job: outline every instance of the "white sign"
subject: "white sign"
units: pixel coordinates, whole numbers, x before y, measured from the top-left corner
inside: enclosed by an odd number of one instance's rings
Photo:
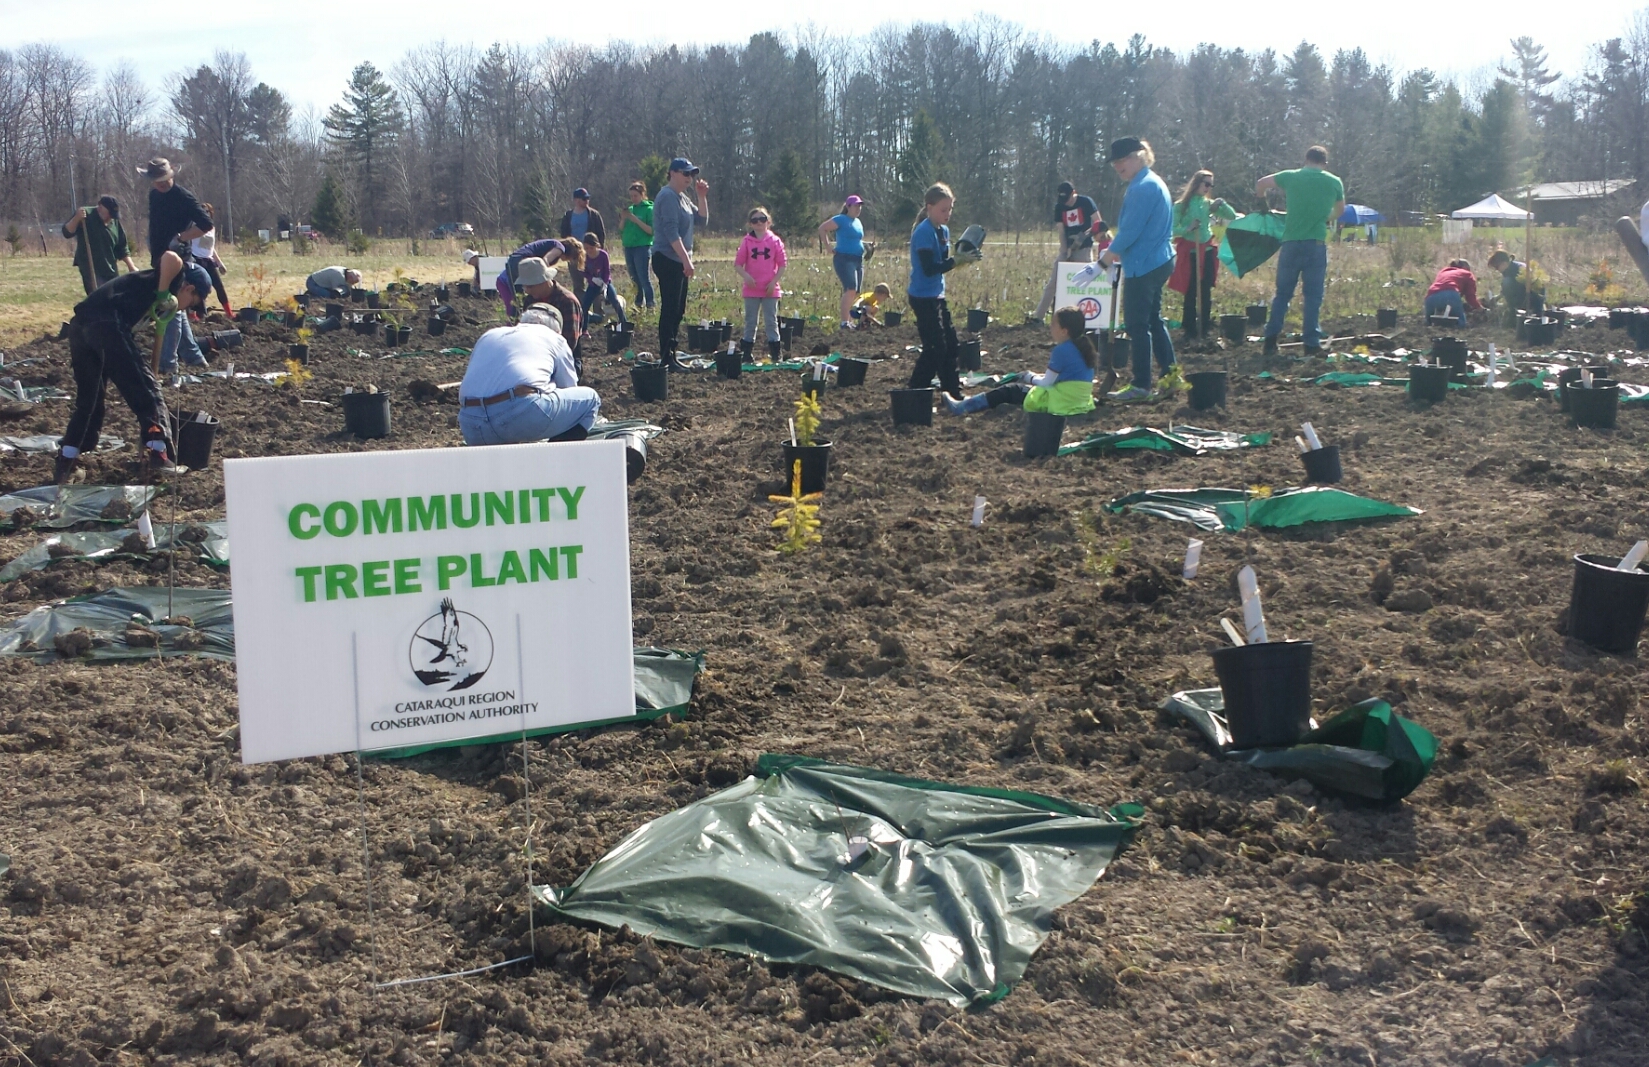
[[[484,288],[492,288],[498,276],[504,272],[508,261],[508,257],[502,256],[482,256],[476,262],[478,285]]]
[[[1112,306],[1114,295],[1112,278],[1113,270],[1087,262],[1060,262],[1057,266],[1056,309],[1075,307],[1083,311],[1088,331],[1112,329]],[[1080,284],[1072,277],[1080,272],[1089,273],[1097,271],[1097,276]]]
[[[618,440],[227,460],[224,466],[229,532],[237,557],[233,580],[242,757],[244,763],[433,743],[634,715],[625,446]]]

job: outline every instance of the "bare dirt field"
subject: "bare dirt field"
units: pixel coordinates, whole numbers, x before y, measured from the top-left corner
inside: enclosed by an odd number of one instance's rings
[[[0,1064],[541,1064],[1452,1065],[1642,1065],[1649,1056],[1649,889],[1643,660],[1590,653],[1562,636],[1575,552],[1621,553],[1649,531],[1649,409],[1622,409],[1616,431],[1576,429],[1548,398],[1472,389],[1420,409],[1397,387],[1334,388],[1301,380],[1338,366],[1205,345],[1183,353],[1189,369],[1233,370],[1229,408],[1195,416],[1171,401],[1105,408],[1078,433],[1167,420],[1278,436],[1270,447],[1190,458],[1149,452],[1023,460],[1016,409],[895,429],[886,397],[910,373],[910,326],[854,334],[839,349],[880,359],[864,387],[826,390],[823,433],[836,442],[820,547],[796,558],[776,555],[767,495],[782,488],[780,442],[797,374],[676,375],[667,403],[637,403],[620,360],[593,353],[586,370],[610,418],[644,416],[666,427],[630,497],[635,641],[708,654],[686,720],[574,733],[531,742],[532,878],[564,886],[638,825],[743,777],[763,752],[799,753],[958,783],[1030,789],[1101,806],[1138,800],[1148,813],[1133,843],[1090,892],[1063,910],[1021,984],[1004,1001],[972,1013],[886,993],[866,983],[538,919],[535,965],[373,993],[371,981],[483,966],[529,951],[521,747],[481,746],[364,765],[376,912],[366,915],[354,757],[239,764],[233,665],[199,658],[106,666],[0,660],[0,887]],[[1220,615],[1235,615],[1232,573],[1246,560],[1258,569],[1273,635],[1313,639],[1316,715],[1377,695],[1442,739],[1434,773],[1402,803],[1370,805],[1214,759],[1199,737],[1156,710],[1172,691],[1212,686]],[[221,418],[216,457],[457,446],[456,404],[410,386],[461,378],[463,356],[351,357],[352,334],[318,337],[303,393],[261,382],[209,380],[166,396]],[[1290,440],[1304,418],[1344,451],[1347,490],[1424,509],[1420,518],[1208,536],[1198,579],[1179,578],[1189,525],[1103,511],[1111,498],[1142,488],[1299,485],[1302,472]],[[166,559],[95,566],[67,559],[0,588],[6,620],[52,600],[112,586],[166,583]],[[339,394],[371,383],[392,393],[394,434],[368,443],[343,434]],[[986,370],[1041,369],[1049,344],[1040,328],[990,328]],[[215,463],[155,509],[182,522],[223,517],[221,468]],[[66,344],[42,340],[7,353],[26,383],[70,385]],[[233,355],[238,371],[279,371],[290,330],[259,323]],[[0,458],[0,490],[49,483],[50,456]],[[1597,325],[1566,331],[1562,348],[1631,355],[1624,334]],[[58,400],[0,425],[7,434],[60,433],[69,404]],[[90,463],[93,482],[142,481],[131,446]],[[459,301],[470,321],[439,340],[467,347],[492,316],[485,303]],[[180,584],[226,586],[229,575],[180,559]],[[108,431],[135,440],[131,417],[111,393]],[[0,534],[4,560],[37,543],[38,530]],[[983,528],[967,523],[975,495],[990,499]],[[1335,321],[1343,334],[1372,330],[1367,318]],[[1414,326],[1395,339],[1422,348],[1430,336]],[[1621,380],[1649,382],[1637,364],[1619,366]]]

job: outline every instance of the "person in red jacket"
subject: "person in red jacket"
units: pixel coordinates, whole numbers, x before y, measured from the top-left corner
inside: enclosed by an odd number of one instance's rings
[[[1428,319],[1433,316],[1448,316],[1458,320],[1462,326],[1467,325],[1467,312],[1484,310],[1477,296],[1477,283],[1468,260],[1456,259],[1439,271],[1427,294],[1424,306],[1424,312]]]

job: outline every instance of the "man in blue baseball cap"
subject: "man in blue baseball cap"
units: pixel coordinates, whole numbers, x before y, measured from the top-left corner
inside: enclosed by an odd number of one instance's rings
[[[574,190],[572,196],[572,207],[564,214],[559,227],[559,236],[582,243],[587,233],[595,233],[604,247],[606,242],[604,221],[599,211],[590,205],[590,192],[585,188],[581,187]],[[582,292],[580,274],[574,271],[574,292]]]
[[[75,406],[60,444],[54,475],[58,485],[79,479],[79,460],[83,451],[96,448],[105,412],[105,385],[112,381],[137,418],[152,472],[174,472],[167,416],[155,370],[166,329],[172,319],[202,305],[213,289],[210,275],[199,265],[184,263],[177,253],[167,250],[157,258],[157,268],[127,274],[101,286],[75,307],[69,330],[71,366],[76,388]],[[153,323],[156,335],[154,350],[147,358],[139,348],[132,331],[146,322]]]
[[[668,367],[681,369],[676,357],[679,328],[686,311],[688,282],[695,272],[692,256],[694,227],[708,223],[708,182],[697,178],[700,169],[683,157],[676,157],[670,164],[667,181],[654,200],[652,262],[659,289],[658,353]],[[695,201],[690,201],[686,195],[689,184],[694,185]]]

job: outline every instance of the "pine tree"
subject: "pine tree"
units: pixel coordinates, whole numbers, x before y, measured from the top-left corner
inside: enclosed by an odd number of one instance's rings
[[[352,223],[345,199],[333,175],[327,172],[317,193],[311,212],[313,227],[332,240],[342,239]]]
[[[382,198],[382,188],[388,168],[389,158],[404,124],[404,118],[399,100],[393,89],[371,62],[363,62],[353,70],[343,103],[332,107],[323,121],[329,139],[344,152],[352,164],[358,181],[357,200],[363,207],[363,214],[376,215],[375,206]]]
[[[638,166],[639,178],[646,187],[648,199],[653,199],[668,179],[669,160],[654,153],[640,160]]]
[[[893,204],[893,224],[908,226],[913,225],[924,204],[924,195],[928,187],[937,180],[941,164],[942,145],[936,126],[925,110],[918,110],[913,118],[907,142],[899,154],[896,169],[897,186]]]
[[[543,171],[537,171],[522,190],[522,216],[524,229],[530,235],[529,240],[548,236],[555,231],[560,218],[555,197],[550,187],[550,176]]]
[[[778,232],[798,240],[813,228],[816,209],[811,183],[799,154],[793,148],[786,148],[779,153],[769,172],[765,197],[772,216],[773,227]]]

